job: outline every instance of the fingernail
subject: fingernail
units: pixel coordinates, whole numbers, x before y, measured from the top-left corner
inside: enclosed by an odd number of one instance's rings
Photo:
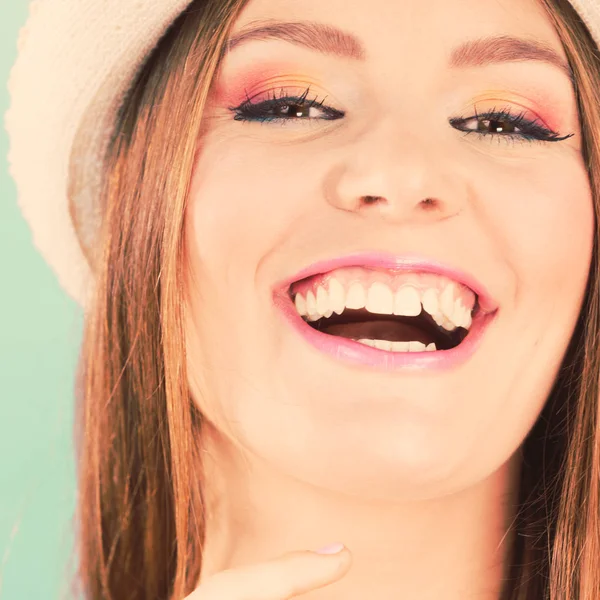
[[[326,546],[317,550],[316,549],[316,553],[323,554],[336,554],[340,552],[344,549],[344,544],[340,543],[335,543]]]

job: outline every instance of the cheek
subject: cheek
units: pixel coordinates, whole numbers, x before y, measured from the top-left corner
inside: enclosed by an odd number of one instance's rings
[[[186,238],[190,271],[189,284],[190,320],[188,324],[188,340],[190,383],[199,403],[206,397],[219,398],[227,412],[238,410],[228,404],[240,395],[240,387],[260,388],[268,374],[263,373],[269,363],[263,351],[274,352],[266,324],[271,322],[270,288],[263,272],[272,252],[280,251],[287,238],[291,237],[301,215],[311,211],[307,199],[316,198],[313,183],[318,177],[310,179],[296,168],[299,154],[294,148],[280,153],[240,139],[230,144],[226,138],[213,140],[209,138],[199,152],[191,183],[190,198],[186,214]],[[215,413],[215,406],[200,406],[206,415],[223,423],[227,422]],[[219,377],[225,367],[228,377]]]
[[[514,415],[524,410],[527,414],[513,422],[526,423],[533,417],[532,411],[540,409],[560,367],[580,314],[588,278],[594,240],[595,217],[588,176],[580,158],[557,152],[556,157],[533,159],[512,172],[507,171],[498,190],[486,205],[493,212],[488,216],[496,249],[507,268],[507,273],[512,281],[512,294],[507,297],[503,308],[502,355],[507,369],[515,373],[515,378],[507,380],[503,396],[514,400]],[[508,432],[512,424],[507,421],[506,426]]]
[[[207,143],[199,155],[192,182],[190,206],[187,218],[193,222],[193,242],[209,268],[226,265],[243,277],[254,273],[260,260],[290,233],[290,229],[307,207],[307,200],[315,195],[310,192],[312,181],[298,166],[304,164],[303,150],[297,148],[274,152],[272,146],[237,139],[235,145],[224,139]]]
[[[512,171],[508,168],[500,181],[496,176],[497,188],[492,194],[493,199],[485,205],[490,209],[489,219],[498,243],[497,247],[504,255],[515,275],[517,301],[528,299],[537,303],[560,297],[568,299],[567,307],[556,306],[558,311],[569,312],[579,301],[584,291],[591,258],[595,222],[593,204],[587,173],[580,159],[576,157],[565,159],[564,155],[553,160],[534,160]]]
[[[520,440],[537,417],[551,389],[577,322],[585,292],[593,250],[595,225],[594,208],[587,172],[579,158],[566,159],[563,155],[555,160],[539,159],[516,169],[505,168],[501,179],[496,175],[494,187],[489,186],[484,198],[486,234],[493,242],[500,264],[506,265],[506,281],[511,280],[511,293],[504,298],[497,340],[491,351],[495,353],[494,364],[502,364],[507,376],[497,383],[497,406],[503,409],[494,414],[493,428],[503,432],[504,440]]]

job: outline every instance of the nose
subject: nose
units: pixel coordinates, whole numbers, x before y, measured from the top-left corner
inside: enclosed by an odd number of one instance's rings
[[[342,210],[359,214],[364,217],[384,219],[389,222],[416,223],[448,219],[459,214],[463,209],[468,198],[468,185],[463,174],[451,165],[457,165],[436,140],[434,135],[428,136],[421,132],[401,132],[388,120],[362,133],[352,142],[344,147],[342,156],[328,173],[325,196],[331,205]]]

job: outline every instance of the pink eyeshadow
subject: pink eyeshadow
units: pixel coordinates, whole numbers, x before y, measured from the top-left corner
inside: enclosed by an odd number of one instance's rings
[[[289,65],[277,64],[271,63],[267,65],[258,65],[252,68],[241,70],[239,75],[226,77],[221,75],[215,82],[214,94],[216,102],[229,106],[237,106],[249,97],[263,89],[267,90],[269,86],[265,84],[271,79],[280,78],[284,81],[285,74],[290,73],[292,70]],[[294,75],[289,75],[289,82],[294,81]]]

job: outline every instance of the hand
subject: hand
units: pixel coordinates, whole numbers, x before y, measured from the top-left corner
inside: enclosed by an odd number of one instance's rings
[[[350,552],[342,546],[341,551],[332,554],[309,551],[298,551],[287,553],[275,559],[254,565],[222,571],[209,577],[192,593],[184,600],[287,600],[330,584],[342,578],[348,571],[352,561]]]

